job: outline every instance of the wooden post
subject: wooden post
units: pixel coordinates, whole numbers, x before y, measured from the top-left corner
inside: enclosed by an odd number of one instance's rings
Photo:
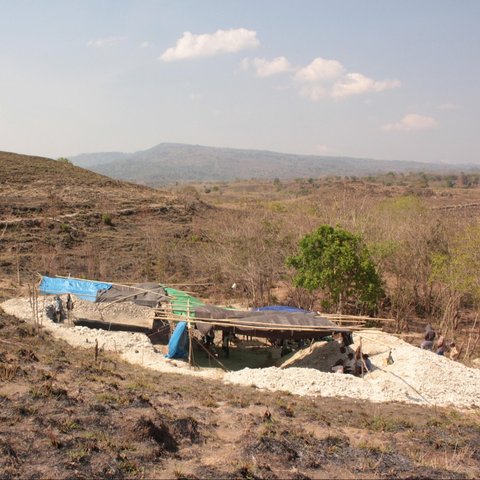
[[[192,340],[191,324],[190,317],[190,301],[188,298],[187,303],[187,321],[189,341],[189,353],[188,357],[189,365],[192,366],[193,364]]]
[[[20,287],[21,286],[20,269],[20,261],[18,249],[18,244],[16,244],[15,249],[16,255],[15,253],[16,259],[16,267],[17,279],[17,283]]]
[[[28,285],[29,293],[29,300],[32,311],[32,318],[35,330],[38,334],[39,327],[40,325],[38,309],[38,299],[37,290],[34,277],[32,283]]]
[[[360,351],[361,369],[361,373],[362,379],[364,376],[364,364],[363,357],[362,342],[362,338],[360,338]]]

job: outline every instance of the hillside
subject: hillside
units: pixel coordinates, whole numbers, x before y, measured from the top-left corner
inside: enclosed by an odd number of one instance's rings
[[[267,151],[212,147],[167,143],[162,143],[150,149],[129,154],[116,152],[84,154],[71,157],[71,161],[75,164],[112,177],[152,185],[164,185],[177,182],[206,181],[225,181],[254,178],[261,179],[285,179],[317,177],[326,175],[357,176],[384,173],[391,171],[400,172],[428,170],[429,171],[446,171],[452,168],[444,165],[397,161],[390,161],[345,157],[296,155]]]
[[[37,157],[5,152],[0,152],[0,184],[2,188],[0,202],[0,213],[2,217],[21,211],[32,215],[42,213],[53,204],[65,214],[87,209],[102,209],[106,211],[110,208],[109,202],[117,208],[126,208],[134,204],[145,202],[150,203],[155,200],[164,201],[167,195],[138,185],[123,182],[77,167],[67,162],[63,162],[41,157]]]
[[[31,280],[31,274],[49,271],[77,276],[129,278],[136,273],[140,278],[149,267],[143,260],[151,254],[157,231],[162,231],[162,240],[184,235],[194,214],[192,206],[185,200],[180,200],[174,195],[149,188],[112,179],[70,164],[45,158],[0,152],[0,270],[3,284],[0,289],[9,287],[4,283],[13,280]]]

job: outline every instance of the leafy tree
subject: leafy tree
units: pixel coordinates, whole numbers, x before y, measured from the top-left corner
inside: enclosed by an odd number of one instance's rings
[[[287,258],[287,265],[294,267],[297,271],[294,281],[295,285],[311,291],[318,289],[323,290],[329,298],[330,303],[337,307],[341,313],[346,302],[353,300],[364,308],[371,309],[375,308],[383,294],[382,282],[366,246],[360,237],[344,230],[326,225],[323,225],[315,231],[305,236],[300,243],[300,252],[296,255]]]

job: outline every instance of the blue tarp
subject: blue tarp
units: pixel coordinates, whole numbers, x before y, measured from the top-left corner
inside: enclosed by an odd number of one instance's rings
[[[188,337],[187,322],[179,322],[176,327],[169,341],[168,348],[168,352],[165,356],[168,358],[183,358],[187,357],[188,353]]]
[[[257,311],[279,311],[283,312],[300,313],[310,313],[310,312],[299,308],[287,306],[275,305],[274,306],[270,306],[260,307],[254,310]]]
[[[111,288],[113,284],[86,280],[82,280],[63,278],[55,278],[43,276],[40,285],[40,292],[44,294],[64,294],[68,293],[73,294],[84,300],[95,301],[98,290],[107,290]]]

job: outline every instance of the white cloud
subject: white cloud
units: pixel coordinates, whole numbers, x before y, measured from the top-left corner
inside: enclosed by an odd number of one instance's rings
[[[152,43],[148,41],[144,41],[140,43],[140,47],[143,48],[148,48],[152,46]]]
[[[400,86],[400,82],[396,80],[376,81],[360,73],[348,73],[334,84],[331,92],[331,96],[336,99],[339,99],[354,95],[358,95],[373,92],[380,92],[388,89],[395,88]]]
[[[308,65],[298,70],[295,77],[299,81],[312,83],[333,80],[341,76],[345,71],[345,69],[341,63],[336,60],[329,60],[317,57]]]
[[[257,76],[262,77],[266,77],[286,72],[290,70],[291,68],[289,61],[285,57],[281,56],[276,58],[271,61],[259,58],[254,58],[253,63],[256,69]]]
[[[190,32],[184,32],[183,36],[177,40],[175,47],[169,48],[158,58],[163,61],[172,61],[193,58],[211,56],[223,53],[231,53],[250,48],[255,48],[260,44],[255,31],[239,28],[240,29],[219,30],[211,34],[193,34]]]
[[[294,70],[293,79],[300,95],[313,101],[320,101],[328,98],[338,100],[357,95],[380,92],[401,86],[400,80],[376,80],[357,72],[349,72],[339,60],[317,57],[307,65],[303,67],[292,67],[286,57],[280,56],[270,61],[263,58],[243,59],[240,65],[243,70],[255,69],[257,77],[266,77]]]
[[[87,46],[90,47],[97,48],[108,47],[116,45],[121,41],[125,39],[127,37],[119,36],[109,36],[111,37],[106,37],[100,38],[87,42]]]
[[[435,119],[431,117],[412,113],[410,114],[406,114],[399,122],[387,124],[382,126],[381,129],[386,132],[397,131],[411,131],[426,130],[434,128],[438,125]]]
[[[255,58],[251,60],[247,58],[243,59],[241,63],[241,67],[245,70],[249,70],[251,68],[255,68],[257,77],[266,77],[283,73],[290,71],[292,68],[287,58],[283,56],[278,57],[270,61],[263,58]]]
[[[354,73],[348,72],[341,62],[337,60],[317,57],[308,65],[297,70],[294,77],[297,83],[299,89],[300,95],[313,101],[319,101],[328,98],[332,98],[338,100],[352,96],[365,94],[373,92],[379,92],[400,86],[399,80],[390,80],[378,81],[368,77],[360,73]]]

